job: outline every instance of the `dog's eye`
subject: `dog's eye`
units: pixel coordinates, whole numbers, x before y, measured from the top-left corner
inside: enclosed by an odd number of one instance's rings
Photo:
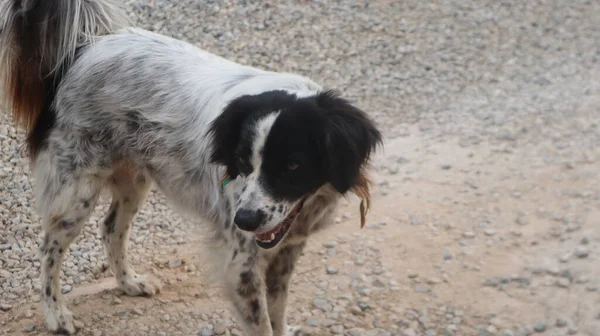
[[[297,169],[298,169],[299,165],[297,162],[291,162],[287,164],[287,167],[289,171],[293,171]]]

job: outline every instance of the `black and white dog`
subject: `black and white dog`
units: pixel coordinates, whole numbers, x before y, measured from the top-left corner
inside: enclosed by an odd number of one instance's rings
[[[159,285],[135,273],[127,259],[127,245],[130,223],[144,200],[153,181],[175,207],[208,221],[214,230],[217,243],[211,245],[211,258],[222,272],[222,281],[247,336],[291,335],[298,329],[286,325],[285,307],[290,277],[308,236],[330,224],[339,199],[349,191],[361,196],[361,220],[368,209],[369,185],[365,172],[370,155],[382,141],[380,132],[366,114],[332,92],[302,76],[264,71],[235,63],[206,52],[184,42],[143,30],[128,27],[124,14],[109,0],[3,0],[0,6],[0,60],[5,100],[15,120],[29,132],[27,142],[33,165],[37,205],[43,221],[44,236],[41,251],[41,280],[45,322],[50,331],[73,334],[79,327],[62,299],[59,274],[64,254],[92,212],[102,189],[112,191],[112,203],[101,229],[109,263],[122,290],[129,295],[153,295],[159,291]]]

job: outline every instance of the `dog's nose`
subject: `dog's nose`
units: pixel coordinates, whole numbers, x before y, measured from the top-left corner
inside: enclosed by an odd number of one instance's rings
[[[234,219],[235,224],[242,230],[247,231],[253,231],[257,229],[264,221],[266,217],[266,213],[261,210],[255,210],[241,209],[236,212]]]

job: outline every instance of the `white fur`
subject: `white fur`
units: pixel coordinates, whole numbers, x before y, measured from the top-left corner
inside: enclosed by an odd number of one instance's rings
[[[116,275],[119,287],[129,295],[154,295],[160,290],[160,286],[135,273],[127,261],[127,241],[131,221],[142,204],[153,180],[174,206],[208,223],[215,233],[210,256],[220,268],[218,273],[247,336],[268,336],[299,335],[295,328],[286,327],[285,307],[291,273],[309,235],[329,224],[340,195],[329,185],[324,186],[308,198],[284,241],[271,250],[262,250],[256,245],[253,234],[239,230],[233,223],[234,207],[266,208],[274,203],[256,182],[262,162],[260,152],[279,113],[275,110],[257,124],[252,160],[256,172],[247,177],[239,177],[223,189],[218,184],[226,169],[209,163],[212,143],[207,134],[211,123],[233,99],[279,89],[303,97],[319,94],[321,87],[310,79],[295,74],[271,72],[241,65],[199,49],[185,42],[136,28],[128,28],[109,34],[110,30],[121,20],[110,1],[104,0],[91,1],[77,0],[63,4],[57,15],[62,24],[47,42],[56,41],[54,48],[43,53],[52,58],[52,69],[63,62],[64,75],[53,102],[56,120],[34,162],[36,199],[44,230],[44,242],[41,248],[42,293],[46,325],[51,331],[73,334],[77,326],[61,295],[59,273],[65,251],[81,230],[95,206],[102,188],[112,192],[112,204],[101,229],[110,265]],[[5,33],[0,40],[11,42],[0,47],[4,56],[10,58],[14,46],[24,42],[14,40],[12,23],[17,14],[12,9],[13,0],[0,5],[0,19],[4,20]],[[290,212],[295,204],[285,204],[285,211],[274,215],[258,232],[271,230]],[[76,59],[76,47],[82,47]]]
[[[255,137],[252,150],[252,163],[253,171],[246,179],[245,184],[246,188],[240,195],[236,205],[236,210],[241,209],[245,209],[253,211],[262,211],[268,214],[268,220],[263,223],[260,227],[256,229],[257,233],[267,232],[273,229],[284,220],[295,204],[291,202],[279,201],[273,200],[264,189],[259,182],[259,176],[262,164],[262,153],[269,133],[280,112],[275,112],[270,114],[258,121],[255,127]],[[283,206],[283,211],[279,212],[271,211],[271,206]]]
[[[68,235],[58,241],[66,249],[85,221],[84,216],[75,215],[81,208],[80,199],[85,196],[95,203],[97,193],[108,185],[113,193],[113,203],[119,202],[115,223],[109,222],[110,212],[102,230],[111,266],[115,272],[120,287],[129,295],[150,295],[158,293],[160,286],[135,273],[127,264],[125,240],[119,234],[127,234],[134,212],[131,204],[122,204],[127,196],[130,202],[142,203],[147,186],[137,187],[133,181],[138,174],[146,176],[157,184],[174,206],[196,217],[206,219],[215,230],[221,247],[213,250],[213,259],[226,264],[224,276],[227,294],[234,304],[235,311],[248,335],[284,335],[286,321],[276,321],[277,329],[272,331],[269,317],[283,319],[284,315],[273,313],[282,310],[287,294],[276,300],[268,298],[264,275],[271,260],[287,259],[279,263],[294,263],[299,254],[277,256],[279,250],[292,248],[296,251],[304,246],[305,235],[288,238],[294,245],[281,242],[275,251],[264,251],[257,248],[252,234],[238,230],[232,223],[234,204],[263,208],[274,204],[256,183],[256,175],[236,179],[222,191],[217,183],[225,169],[209,163],[211,141],[207,137],[208,127],[230,101],[241,96],[279,89],[300,94],[317,93],[321,88],[309,79],[297,75],[269,72],[240,65],[198,49],[190,44],[139,29],[130,28],[97,39],[95,44],[88,46],[67,72],[58,90],[54,104],[58,120],[48,139],[48,147],[41,152],[36,161],[37,196],[49,241]],[[55,313],[66,309],[59,293],[58,268],[55,264],[51,272],[45,273],[42,283],[51,283],[57,300],[48,305],[46,313],[50,330],[61,323],[53,316],[60,316],[70,333],[73,322],[69,315]],[[261,164],[259,153],[277,116],[274,112],[258,123],[253,159],[257,172]],[[275,215],[259,232],[264,232],[276,226],[293,209],[293,204],[286,204],[285,212]],[[254,274],[246,296],[236,295],[245,285],[240,282],[240,275]],[[306,211],[310,219],[334,208],[325,207],[314,212]],[[89,130],[103,130],[96,134],[97,140],[90,140]],[[74,221],[74,227],[60,227],[63,220]],[[268,309],[268,301],[277,302],[277,309]],[[250,306],[255,301],[260,308],[255,313]],[[75,188],[72,193],[62,187],[66,184]],[[313,222],[307,219],[305,224],[300,222],[293,225],[303,226]],[[115,226],[112,234],[107,232],[109,224]],[[240,196],[239,191],[244,184],[247,190]],[[281,277],[287,285],[290,274]],[[220,258],[219,251],[227,251]],[[73,169],[72,162],[80,163]],[[237,251],[236,259],[231,251]]]

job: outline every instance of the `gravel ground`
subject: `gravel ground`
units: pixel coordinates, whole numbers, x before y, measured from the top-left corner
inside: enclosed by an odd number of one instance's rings
[[[338,225],[314,240],[308,247],[293,281],[289,315],[291,322],[311,327],[317,335],[436,335],[521,336],[533,334],[595,336],[600,328],[600,107],[600,2],[596,1],[271,1],[153,1],[126,1],[135,25],[189,41],[226,58],[265,69],[300,73],[343,92],[375,117],[387,136],[387,149],[375,162],[378,187],[374,211],[366,230],[357,231],[355,203],[351,203],[339,212]],[[96,223],[108,209],[105,198],[65,259],[62,278],[63,292],[71,294],[73,309],[86,325],[83,335],[241,335],[238,327],[205,271],[196,247],[203,230],[174,214],[159,192],[154,191],[136,219],[129,249],[134,266],[163,280],[164,292],[154,299],[122,297],[112,290]],[[28,164],[21,151],[23,135],[15,130],[8,118],[0,114],[0,334],[42,334],[38,289],[40,225],[34,210]]]

